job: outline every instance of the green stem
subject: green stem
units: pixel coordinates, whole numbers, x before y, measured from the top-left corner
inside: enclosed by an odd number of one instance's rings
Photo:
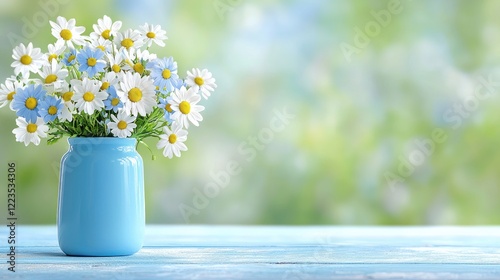
[[[153,161],[154,159],[155,161],[156,157],[153,153],[153,152],[149,146],[143,141],[141,140],[142,141],[138,141],[138,145],[139,143],[143,145],[148,149],[151,154],[152,158]]]

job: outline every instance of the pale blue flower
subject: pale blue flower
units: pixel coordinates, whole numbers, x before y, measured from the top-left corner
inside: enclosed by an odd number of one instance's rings
[[[115,90],[114,86],[110,86],[107,90],[108,94],[109,94],[107,99],[105,100],[104,101],[105,109],[108,110],[113,110],[113,112],[117,113],[118,109],[120,109],[123,107],[123,103],[121,102],[120,98],[117,94],[116,89]]]
[[[80,64],[79,71],[86,71],[91,79],[94,76],[99,72],[103,72],[106,65],[105,61],[101,59],[104,55],[103,51],[97,48],[92,50],[90,47],[86,47],[78,53],[76,57],[79,64]]]
[[[35,86],[34,84],[30,84],[25,88],[19,88],[14,96],[12,103],[12,109],[16,112],[17,116],[22,117],[29,123],[36,123],[40,106],[40,101],[46,96],[46,92],[41,85]]]
[[[187,88],[187,85],[184,80],[183,80],[179,78],[179,79],[176,80],[172,82],[174,89],[181,89],[183,86]]]
[[[160,103],[159,101],[158,107],[162,109],[164,112],[164,117],[166,121],[170,124],[173,122],[172,115],[174,113],[173,109],[170,108],[170,102],[169,102],[171,98],[170,97],[168,98],[160,98]]]
[[[67,66],[71,66],[75,64],[76,62],[77,51],[74,49],[70,49],[64,56],[63,60],[62,60],[65,65]]]
[[[51,96],[47,96],[45,99],[40,102],[40,108],[38,113],[40,117],[42,117],[45,123],[47,123],[53,121],[59,116],[61,115],[63,108],[64,110],[64,105],[61,101],[61,99]]]
[[[150,61],[146,66],[147,69],[151,71],[150,77],[153,79],[155,85],[162,91],[170,92],[181,85],[183,82],[179,77],[177,73],[177,62],[173,61],[173,57],[168,57],[170,58],[157,59]]]

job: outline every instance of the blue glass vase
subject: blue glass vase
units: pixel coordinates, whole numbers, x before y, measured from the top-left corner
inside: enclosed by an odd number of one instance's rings
[[[142,248],[145,222],[143,160],[136,150],[136,139],[128,138],[95,137],[94,138],[77,137],[68,139],[69,145],[69,151],[62,157],[61,164],[57,222],[59,246],[65,254],[79,256],[117,256],[134,254]]]

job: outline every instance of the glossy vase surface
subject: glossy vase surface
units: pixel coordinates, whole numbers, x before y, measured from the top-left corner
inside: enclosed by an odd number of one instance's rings
[[[77,137],[68,139],[69,145],[69,150],[62,158],[61,162],[57,222],[59,247],[66,255],[87,256],[111,256],[130,255],[135,253],[142,248],[145,223],[144,191],[144,176],[142,157],[136,152],[136,138],[126,138],[97,137],[92,138]]]

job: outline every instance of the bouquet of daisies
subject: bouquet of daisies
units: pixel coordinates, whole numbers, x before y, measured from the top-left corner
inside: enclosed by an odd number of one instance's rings
[[[8,105],[17,115],[16,123],[18,127],[13,130],[17,142],[40,144],[41,138],[48,138],[48,144],[54,143],[64,136],[73,137],[133,137],[141,144],[146,137],[158,138],[157,148],[162,149],[165,157],[180,156],[180,151],[186,151],[187,130],[190,124],[197,126],[203,118],[200,113],[205,108],[198,104],[202,96],[207,99],[216,87],[215,80],[207,69],[192,69],[183,80],[179,75],[176,61],[171,57],[159,58],[148,50],[151,45],[165,46],[166,32],[158,25],[145,24],[137,30],[129,29],[121,31],[122,22],[118,21],[113,22],[107,15],[93,25],[93,32],[88,36],[82,35],[86,28],[76,25],[75,19],[57,18],[57,22],[51,22],[52,34],[57,40],[54,44],[48,45],[48,53],[43,53],[31,43],[27,45],[21,44],[14,48],[12,57],[14,61],[11,65],[14,69],[14,75],[0,85],[0,108]]]

